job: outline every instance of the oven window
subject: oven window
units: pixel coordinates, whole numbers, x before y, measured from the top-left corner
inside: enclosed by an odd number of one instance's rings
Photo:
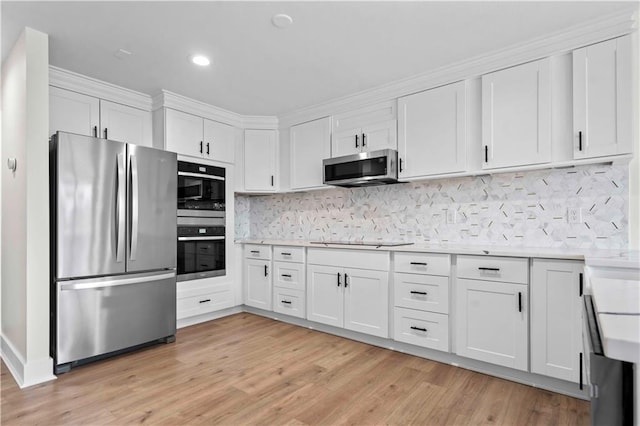
[[[225,270],[225,240],[201,240],[197,241],[178,241],[177,254],[177,275],[221,270]]]
[[[225,211],[225,181],[221,180],[178,175],[178,201],[177,205],[178,209],[196,210],[204,210]]]

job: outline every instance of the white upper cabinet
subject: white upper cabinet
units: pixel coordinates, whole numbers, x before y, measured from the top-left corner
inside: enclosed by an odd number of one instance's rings
[[[50,86],[49,99],[50,110],[49,125],[49,133],[51,135],[58,131],[64,131],[89,136],[97,136],[99,131],[100,123],[100,103],[98,98],[86,95],[52,86]]]
[[[307,189],[323,186],[323,173],[322,160],[330,157],[331,131],[331,117],[326,117],[320,119],[297,125],[291,127],[290,131],[291,161],[290,165],[291,181],[291,189]]]
[[[95,97],[56,87],[50,85],[50,132],[63,131],[85,135],[110,139],[139,145],[152,146],[152,133],[151,112],[121,104],[99,99]]]
[[[482,76],[482,141],[483,169],[487,169],[545,163],[551,162],[551,149],[550,60],[547,58],[491,73]]]
[[[346,113],[333,116],[333,122],[331,146],[331,157],[336,157],[388,148],[397,149],[397,127],[396,100],[378,104]]]
[[[573,92],[574,158],[586,158],[632,153],[632,59],[631,36],[626,36],[578,49],[573,52]]]
[[[403,97],[398,100],[398,120],[399,178],[409,178],[465,171],[466,165],[466,94],[464,81]]]
[[[255,130],[247,129],[244,133],[244,190],[250,192],[276,192],[277,143],[277,132],[274,130]]]
[[[232,126],[172,109],[166,107],[165,112],[165,149],[179,153],[191,156],[204,158],[217,161],[233,163],[235,158],[235,130]]]
[[[152,146],[152,133],[151,112],[145,111],[124,105],[103,100],[100,100],[100,121],[102,129],[101,136],[108,139],[143,145],[148,146]]]

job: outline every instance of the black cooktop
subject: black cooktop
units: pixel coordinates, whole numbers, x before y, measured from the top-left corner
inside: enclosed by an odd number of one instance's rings
[[[310,241],[311,244],[337,245],[352,245],[365,246],[388,247],[397,246],[410,245],[415,244],[410,242],[388,241],[360,241],[362,240],[354,241],[325,240],[327,241]]]

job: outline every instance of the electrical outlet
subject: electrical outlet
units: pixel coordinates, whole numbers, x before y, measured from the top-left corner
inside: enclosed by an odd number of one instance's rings
[[[567,212],[568,222],[574,224],[581,223],[582,221],[582,213],[581,208],[576,207],[574,208],[570,207]]]
[[[454,209],[448,209],[446,215],[446,220],[447,224],[455,224],[456,222],[457,215],[457,211]]]

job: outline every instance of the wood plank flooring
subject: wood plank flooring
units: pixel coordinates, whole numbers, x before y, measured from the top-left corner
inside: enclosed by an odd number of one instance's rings
[[[580,400],[458,368],[245,313],[178,330],[176,343],[158,346],[75,369],[54,381],[22,390],[17,387],[3,363],[1,373],[1,421],[2,425],[97,424],[139,424],[312,425],[356,424],[437,425],[490,424],[519,425],[589,425],[589,403]]]

